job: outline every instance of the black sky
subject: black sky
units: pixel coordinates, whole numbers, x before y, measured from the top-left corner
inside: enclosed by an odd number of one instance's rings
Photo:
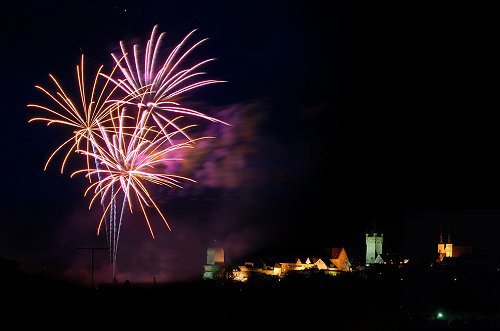
[[[486,253],[493,249],[499,218],[498,108],[491,79],[496,77],[497,65],[493,66],[494,24],[481,12],[459,7],[364,8],[355,16],[349,3],[337,2],[327,9],[322,2],[214,1],[154,1],[75,3],[26,1],[22,3],[2,4],[2,113],[3,181],[0,230],[0,256],[46,256],[65,248],[53,244],[64,222],[78,210],[84,220],[86,200],[82,199],[82,182],[58,174],[55,167],[44,173],[41,168],[49,152],[61,138],[60,131],[26,123],[31,114],[24,105],[41,100],[32,86],[36,83],[47,84],[47,73],[53,72],[64,81],[72,83],[74,66],[83,51],[93,64],[106,63],[119,40],[143,41],[155,23],[176,40],[194,28],[200,28],[200,35],[212,38],[202,53],[219,58],[209,69],[212,76],[229,80],[227,84],[200,93],[205,102],[214,107],[257,102],[262,105],[262,119],[257,130],[259,138],[252,168],[258,167],[266,178],[275,178],[250,188],[235,189],[229,194],[207,189],[194,209],[190,209],[190,200],[165,206],[172,214],[197,213],[190,222],[203,234],[201,243],[224,236],[238,228],[256,234],[245,254],[285,247],[303,247],[341,241],[349,243],[355,255],[362,252],[364,231],[375,220],[384,232],[388,249],[415,256],[431,256],[441,223],[451,223],[455,237]],[[220,223],[208,221],[200,213],[230,210],[218,218],[228,218]]]

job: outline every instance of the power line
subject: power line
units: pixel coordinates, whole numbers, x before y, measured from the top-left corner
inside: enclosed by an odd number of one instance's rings
[[[90,250],[91,252],[91,285],[90,283],[91,288],[94,288],[94,250],[109,250],[109,248],[107,247],[79,247],[75,249],[82,250]]]

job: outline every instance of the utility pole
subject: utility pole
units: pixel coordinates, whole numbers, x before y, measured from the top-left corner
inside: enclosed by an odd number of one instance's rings
[[[91,287],[93,290],[94,286],[94,250],[109,250],[109,248],[105,247],[79,247],[76,249],[81,250],[90,250],[91,252]]]

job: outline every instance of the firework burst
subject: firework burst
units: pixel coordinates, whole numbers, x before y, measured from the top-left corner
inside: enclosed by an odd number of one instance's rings
[[[90,142],[92,136],[98,129],[98,123],[104,124],[110,120],[110,113],[117,105],[108,101],[118,87],[111,86],[108,79],[104,79],[102,73],[103,66],[101,65],[94,77],[89,96],[86,88],[84,66],[84,57],[82,54],[80,64],[76,66],[76,71],[80,98],[79,102],[73,101],[68,95],[54,75],[49,74],[49,76],[56,87],[56,92],[50,92],[43,87],[36,85],[34,87],[41,91],[52,100],[55,107],[49,107],[37,104],[27,104],[28,107],[38,109],[44,111],[45,116],[31,118],[29,122],[39,121],[44,122],[49,126],[53,124],[63,125],[69,127],[73,130],[71,136],[54,150],[45,163],[44,170],[46,170],[49,164],[56,154],[67,146],[67,151],[62,161],[60,170],[62,174],[69,156],[76,150],[80,149],[80,145],[84,140],[86,149],[88,152],[91,146]],[[89,167],[89,158],[87,158],[87,167]],[[114,69],[110,75],[105,75],[109,77],[114,73]]]
[[[48,125],[57,124],[71,128],[71,136],[54,150],[44,166],[44,171],[57,153],[66,148],[60,170],[62,174],[69,158],[74,152],[84,156],[87,165],[72,172],[71,176],[84,173],[89,183],[84,195],[91,195],[89,209],[99,200],[103,211],[97,230],[98,235],[105,224],[114,276],[120,231],[126,206],[131,214],[138,209],[145,220],[152,238],[154,234],[148,210],[153,210],[170,230],[170,225],[154,199],[151,186],[157,185],[172,188],[181,188],[183,182],[196,180],[170,173],[167,164],[183,161],[175,156],[174,151],[195,147],[196,141],[213,137],[201,137],[194,139],[187,133],[195,124],[180,124],[180,119],[196,117],[219,123],[226,123],[181,104],[181,100],[187,93],[203,86],[219,83],[224,81],[199,78],[207,73],[198,70],[213,59],[208,59],[189,66],[184,65],[188,55],[208,39],[204,39],[188,44],[196,29],[189,33],[167,56],[162,59],[161,42],[165,34],[158,35],[155,25],[141,58],[139,46],[134,45],[132,53],[128,52],[125,43],[120,43],[122,56],[111,54],[116,64],[110,73],[103,73],[103,65],[96,71],[90,88],[86,87],[83,54],[76,70],[80,101],[75,102],[53,75],[49,75],[56,87],[54,93],[38,85],[34,86],[53,101],[53,107],[36,104],[27,105],[44,112],[44,116],[32,118],[29,122],[41,121]],[[119,220],[117,221],[117,200],[122,202]]]
[[[171,116],[185,115],[197,117],[220,123],[227,124],[215,118],[181,104],[181,99],[188,92],[203,86],[225,82],[224,80],[200,79],[207,73],[199,70],[206,64],[216,59],[214,58],[207,59],[192,65],[185,65],[187,57],[197,48],[208,40],[207,38],[190,43],[190,39],[196,30],[192,31],[184,37],[182,41],[165,57],[160,57],[162,42],[166,33],[157,34],[157,27],[155,25],[143,53],[138,45],[132,46],[132,51],[128,51],[125,42],[120,42],[121,55],[111,54],[123,77],[117,78],[106,76],[110,80],[125,93],[129,96],[128,100],[114,100],[121,104],[134,105],[139,112],[146,110],[151,112],[153,119],[160,128],[167,123],[178,129],[175,124],[171,122]],[[186,135],[187,140],[191,138]]]
[[[120,111],[116,110],[116,115],[112,117],[111,126],[99,125],[100,132],[91,138],[92,143],[95,147],[95,153],[87,150],[77,150],[81,153],[96,160],[99,166],[88,171],[87,177],[97,176],[101,178],[98,182],[91,183],[84,194],[93,190],[93,195],[89,207],[100,197],[101,201],[107,201],[105,210],[98,227],[99,232],[108,209],[118,195],[122,194],[129,207],[131,213],[133,210],[132,201],[138,202],[152,236],[154,235],[149,218],[144,207],[153,207],[161,217],[169,229],[171,229],[165,217],[156,204],[146,186],[146,182],[164,186],[181,188],[180,180],[195,181],[186,177],[165,173],[166,169],[165,164],[169,162],[178,162],[183,160],[179,158],[171,158],[170,154],[176,150],[186,148],[193,148],[194,140],[190,140],[174,143],[174,138],[182,133],[193,125],[186,126],[172,131],[164,135],[170,125],[182,117],[176,118],[161,128],[146,125],[150,112],[143,111],[140,117],[135,119],[125,115],[125,108]],[[85,168],[74,172],[71,177],[78,173],[86,172]],[[135,121],[134,126],[126,123],[131,121]],[[202,137],[195,140],[206,139],[211,137]],[[112,193],[114,187],[118,188]]]

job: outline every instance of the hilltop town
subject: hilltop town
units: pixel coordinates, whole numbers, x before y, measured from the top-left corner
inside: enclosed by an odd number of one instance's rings
[[[347,273],[358,272],[362,273],[377,266],[386,266],[402,268],[409,263],[410,259],[398,254],[384,253],[384,234],[377,231],[374,225],[371,231],[365,233],[365,256],[364,263],[351,263],[346,247],[342,246],[325,248],[321,251],[308,255],[298,256],[292,259],[281,260],[277,258],[265,261],[261,258],[245,261],[239,264],[231,264],[225,263],[224,247],[208,247],[207,252],[207,262],[203,270],[203,280],[223,279],[240,282],[247,282],[251,277],[262,276],[273,277],[279,279],[291,274],[302,274],[315,272],[330,276],[340,276]],[[435,264],[442,265],[453,264],[455,260],[472,254],[471,246],[452,243],[450,229],[448,229],[447,241],[443,241],[443,231],[442,226],[440,234],[435,260],[429,261],[431,266]]]

